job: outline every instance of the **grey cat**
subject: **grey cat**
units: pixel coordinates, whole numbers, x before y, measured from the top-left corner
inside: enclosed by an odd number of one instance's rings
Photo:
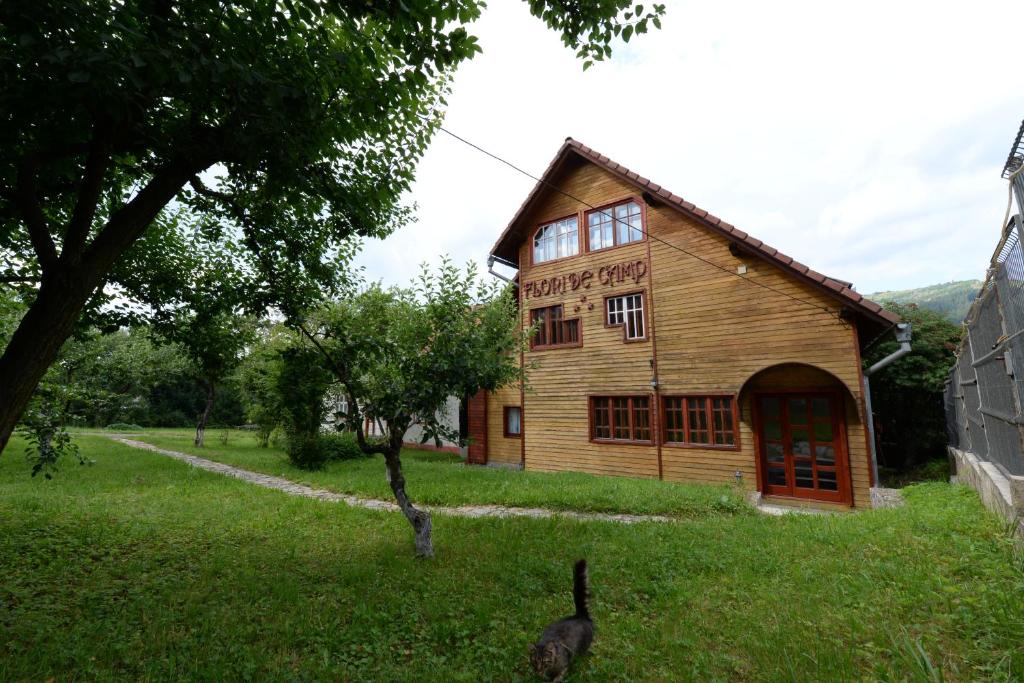
[[[535,671],[543,679],[560,683],[566,674],[574,657],[581,655],[587,651],[593,640],[594,628],[588,609],[588,580],[586,559],[575,562],[573,593],[575,614],[555,622],[548,626],[537,643],[530,645],[530,660]]]

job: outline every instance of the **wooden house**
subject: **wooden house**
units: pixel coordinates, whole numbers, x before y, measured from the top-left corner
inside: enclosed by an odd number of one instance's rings
[[[527,387],[515,386],[471,398],[468,406],[469,462],[484,464],[509,464],[542,471],[576,471],[690,482],[737,483],[779,501],[810,501],[820,506],[869,507],[872,479],[863,395],[860,350],[893,327],[899,319],[854,291],[851,284],[817,272],[570,138],[563,146],[491,250],[493,259],[518,270],[520,324],[539,327],[522,359],[529,369]]]

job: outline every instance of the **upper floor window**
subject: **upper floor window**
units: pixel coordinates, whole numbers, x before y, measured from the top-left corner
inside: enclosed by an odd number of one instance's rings
[[[575,255],[579,253],[578,221],[576,215],[540,227],[534,236],[533,251],[533,263],[537,264],[556,259]]]
[[[592,251],[642,240],[643,236],[642,216],[640,206],[634,201],[629,200],[612,206],[587,212],[587,222],[589,234],[589,250]]]
[[[607,322],[608,326],[621,325],[624,329],[625,340],[639,340],[645,338],[645,328],[642,293],[635,293],[621,296],[611,297],[606,298]]]
[[[537,349],[567,346],[578,346],[580,342],[579,318],[567,319],[563,317],[563,305],[556,305],[543,308],[533,309],[530,313],[530,325],[537,325],[537,329],[531,341],[531,348]]]

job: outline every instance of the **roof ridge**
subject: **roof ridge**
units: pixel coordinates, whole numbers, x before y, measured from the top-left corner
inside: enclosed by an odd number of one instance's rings
[[[568,136],[490,251],[494,255],[506,241],[522,217],[544,187],[550,184],[547,179],[566,157],[566,152],[571,150],[585,160],[595,164],[631,183],[647,190],[653,195],[679,211],[690,216],[710,229],[738,243],[752,253],[833,296],[889,324],[899,322],[900,318],[852,289],[852,283],[834,278],[819,272],[783,253],[716,216],[634,172],[572,137]]]

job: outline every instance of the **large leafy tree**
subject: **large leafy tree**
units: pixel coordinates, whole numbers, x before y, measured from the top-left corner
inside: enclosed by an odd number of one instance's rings
[[[446,260],[436,274],[424,269],[414,287],[408,289],[372,287],[356,295],[325,306],[299,326],[310,346],[321,353],[325,369],[332,373],[347,401],[346,427],[355,433],[361,451],[384,456],[389,483],[400,507],[413,528],[417,555],[433,555],[430,514],[415,507],[407,494],[400,459],[404,436],[410,427],[420,424],[426,433],[459,441],[458,428],[447,425],[438,417],[449,396],[469,397],[481,390],[493,390],[523,378],[518,356],[528,334],[518,328],[512,292],[476,282],[473,265],[461,272]],[[367,416],[384,427],[383,439],[369,440],[362,429]]]
[[[31,304],[0,357],[0,451],[38,383],[91,299],[126,272],[126,256],[172,201],[220,219],[212,236],[236,240],[253,258],[263,296],[293,310],[331,288],[338,270],[324,265],[324,255],[352,236],[383,236],[409,217],[399,200],[438,121],[448,75],[480,48],[465,27],[480,15],[482,0],[415,0],[372,2],[361,0],[121,0],[7,0],[0,4],[0,239],[1,280],[35,283]],[[588,62],[605,57],[613,36],[641,32],[664,11],[660,5],[647,12],[625,0],[529,0],[530,8]]]
[[[884,302],[885,308],[897,314],[913,327],[912,353],[898,360],[871,377],[872,400],[881,462],[892,469],[906,470],[929,460],[942,457],[945,450],[946,436],[943,400],[944,384],[955,361],[955,354],[961,335],[961,327],[949,321],[939,313],[916,305]],[[898,344],[890,339],[869,349],[863,358],[865,369],[895,351]]]

